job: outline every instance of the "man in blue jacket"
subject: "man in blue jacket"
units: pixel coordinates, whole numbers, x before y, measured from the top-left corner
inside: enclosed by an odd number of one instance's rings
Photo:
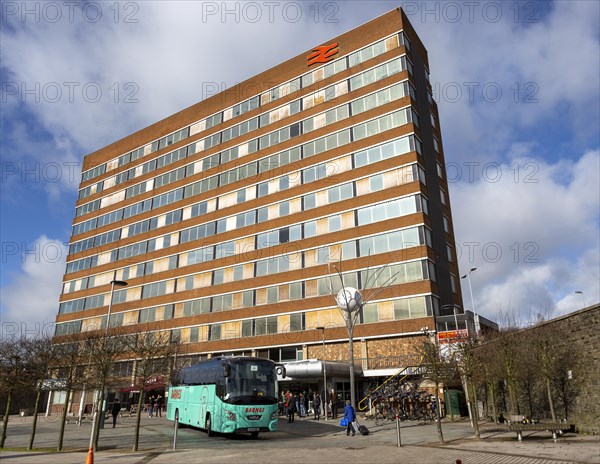
[[[344,411],[344,417],[347,421],[346,435],[349,436],[351,432],[353,437],[355,433],[353,426],[353,423],[356,419],[356,414],[354,409],[351,404],[350,400],[346,400],[346,403]]]

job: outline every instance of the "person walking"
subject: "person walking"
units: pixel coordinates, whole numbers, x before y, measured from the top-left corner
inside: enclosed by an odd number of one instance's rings
[[[163,397],[160,395],[158,395],[156,399],[156,412],[155,416],[158,417],[162,417]]]
[[[332,388],[330,392],[329,398],[329,402],[331,409],[332,417],[333,419],[337,418],[337,407],[338,399],[337,394],[336,394],[334,389]]]
[[[355,433],[353,424],[356,420],[356,414],[354,409],[351,404],[350,400],[346,400],[346,405],[344,411],[344,417],[347,421],[346,434],[348,437],[351,433],[353,437]]]
[[[314,395],[313,400],[314,420],[320,420],[320,414],[321,400],[320,396],[318,392],[317,391]]]
[[[148,408],[149,418],[151,418],[153,417],[153,413],[155,402],[155,400],[154,395],[151,395],[149,399],[149,406]]]
[[[113,428],[115,428],[117,420],[117,418],[121,410],[121,405],[118,398],[117,397],[113,403],[111,411],[113,420]]]
[[[306,416],[305,401],[305,397],[303,393],[299,393],[298,402],[299,409],[299,413],[300,417],[304,417]]]

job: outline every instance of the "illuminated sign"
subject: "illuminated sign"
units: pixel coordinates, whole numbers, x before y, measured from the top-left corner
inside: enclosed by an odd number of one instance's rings
[[[313,49],[311,54],[307,56],[308,66],[317,63],[326,63],[332,60],[334,55],[336,55],[339,51],[338,47],[338,43],[333,43],[329,45],[320,46]]]

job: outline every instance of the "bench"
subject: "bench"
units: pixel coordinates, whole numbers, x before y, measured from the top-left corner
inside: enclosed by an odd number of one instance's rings
[[[70,422],[74,422],[79,425],[89,418],[87,415],[82,415],[81,420],[80,419],[78,414],[72,413],[67,413],[66,419],[66,423],[69,424]]]
[[[558,436],[563,434],[563,432],[571,429],[571,425],[564,423],[530,423],[526,424],[520,423],[513,423],[506,425],[507,431],[517,432],[517,437],[519,442],[523,441],[522,432],[527,431],[548,431],[552,432],[552,436],[555,441],[558,437]]]

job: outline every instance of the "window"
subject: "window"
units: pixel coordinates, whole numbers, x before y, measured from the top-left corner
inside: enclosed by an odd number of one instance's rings
[[[209,332],[208,337],[209,341],[220,340],[221,338],[221,324],[211,324],[213,325],[209,325]]]
[[[294,314],[290,315],[290,325],[289,329],[291,332],[294,331],[298,331],[305,330],[305,316],[304,312],[299,314]]]
[[[156,309],[157,308],[154,307],[150,308],[145,308],[140,310],[138,322],[143,323],[152,322],[156,320]]]
[[[197,327],[191,327],[190,329],[189,342],[191,343],[195,343],[199,341],[199,327],[195,326]]]

